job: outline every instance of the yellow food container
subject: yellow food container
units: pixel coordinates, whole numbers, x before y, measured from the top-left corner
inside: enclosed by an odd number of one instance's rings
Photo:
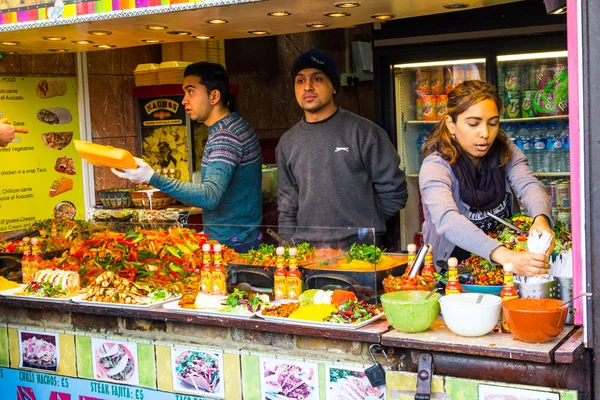
[[[169,61],[160,63],[160,67],[158,70],[159,80],[159,84],[163,85],[166,84],[179,84],[183,83],[184,78],[183,76],[185,69],[188,65],[192,64],[191,62],[177,61]]]
[[[138,167],[133,157],[129,151],[122,149],[92,143],[79,140],[74,140],[74,146],[79,155],[91,164],[98,166],[117,168],[125,168],[129,169]]]
[[[136,68],[133,73],[136,86],[145,86],[158,85],[159,83],[158,70],[161,64],[153,63],[146,63],[144,64],[139,64]]]

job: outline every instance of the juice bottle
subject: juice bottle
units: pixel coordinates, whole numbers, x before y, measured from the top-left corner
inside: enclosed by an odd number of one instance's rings
[[[210,251],[210,244],[206,243],[202,245],[203,257],[201,272],[201,292],[207,294],[211,294],[213,289],[212,276],[212,265]]]
[[[517,298],[519,297],[517,292],[514,286],[513,265],[510,263],[508,263],[503,266],[504,270],[504,285],[502,290],[500,296],[503,302],[506,301]],[[509,333],[510,331],[508,324],[503,312],[501,314],[501,328],[502,332]]]
[[[221,252],[222,248],[220,244],[215,244],[213,248],[214,252],[212,274],[213,294],[218,295],[227,295],[226,286],[226,272],[224,267],[222,264],[222,257]]]
[[[29,244],[30,240],[29,236],[22,239],[23,247],[23,255],[21,260],[22,270],[22,282],[26,284],[31,283],[33,279],[33,275],[31,269],[30,263],[31,259],[31,248]]]
[[[435,276],[433,275],[436,271],[434,267],[432,248],[432,245],[429,245],[429,247],[428,252],[425,257],[423,269],[422,268],[421,275],[424,277],[430,277],[432,280]]]
[[[290,262],[289,260],[289,270],[287,274],[286,280],[288,292],[288,299],[298,299],[303,290],[303,284],[302,275],[300,271],[298,270],[296,257],[297,253],[297,249],[293,247],[289,249]]]
[[[449,272],[448,273],[448,282],[445,289],[445,295],[449,295],[462,293],[462,287],[458,279],[458,261],[454,256],[448,259]]]
[[[411,270],[416,258],[416,252],[417,250],[416,245],[411,243],[407,245],[408,257],[407,263],[407,267],[405,273],[407,276],[410,275],[410,270]]]
[[[276,250],[277,260],[277,268],[274,275],[274,296],[276,300],[285,299],[287,298],[287,281],[286,272],[284,264],[284,257],[285,251],[284,247],[279,246]]]

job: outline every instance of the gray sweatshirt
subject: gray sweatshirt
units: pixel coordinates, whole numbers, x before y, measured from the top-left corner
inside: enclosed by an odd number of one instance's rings
[[[436,262],[440,260],[447,260],[456,246],[485,258],[490,261],[490,253],[501,244],[495,240],[489,237],[466,217],[470,207],[461,200],[459,183],[449,163],[438,154],[434,153],[425,158],[419,174],[419,183],[423,206],[425,221],[423,225],[423,234],[425,242],[433,245],[434,258]],[[513,191],[523,204],[530,216],[545,215],[550,219],[551,215],[551,207],[548,194],[543,184],[536,179],[529,168],[527,158],[519,148],[509,139],[508,143],[511,153],[510,159],[505,167],[507,180],[506,184],[507,192],[512,195]],[[519,210],[516,199],[513,199],[513,210]]]
[[[339,108],[337,112],[328,119],[315,123],[307,123],[304,118],[283,135],[277,147],[276,152],[279,180],[278,200],[279,218],[279,233],[297,243],[302,241],[322,242],[326,239],[344,239],[360,233],[356,228],[374,228],[375,233],[382,233],[386,231],[385,221],[405,206],[408,194],[404,172],[399,167],[400,159],[386,132],[371,121]],[[345,227],[350,229],[296,229],[296,227]]]

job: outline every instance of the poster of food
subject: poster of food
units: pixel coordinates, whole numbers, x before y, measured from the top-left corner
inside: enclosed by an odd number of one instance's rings
[[[113,383],[127,384],[135,386],[139,384],[139,374],[137,352],[137,344],[112,340],[96,338],[92,338],[92,356],[93,372],[95,379],[107,381]]]
[[[309,363],[267,358],[260,358],[261,400],[319,400],[319,392],[318,365],[313,363]]]
[[[75,77],[20,77],[2,76],[0,80],[0,121],[14,126],[28,129],[29,133],[17,133],[13,141],[0,149],[0,220],[0,232],[22,229],[27,229],[35,220],[51,218],[75,218],[84,219],[84,188],[82,174],[82,159],[74,149],[73,140],[80,139],[77,93],[77,82]]]
[[[214,397],[219,398],[224,398],[223,356],[222,351],[216,350],[202,350],[177,347],[172,347],[171,352],[173,383],[173,388],[175,392]]]
[[[46,371],[57,372],[60,356],[58,334],[54,333],[19,330],[18,332],[20,355],[19,367],[23,368],[27,368]]]
[[[327,366],[326,374],[327,400],[382,400],[386,398],[385,394],[386,390],[385,385],[377,387],[373,387],[370,383],[363,369],[351,368],[332,366]]]

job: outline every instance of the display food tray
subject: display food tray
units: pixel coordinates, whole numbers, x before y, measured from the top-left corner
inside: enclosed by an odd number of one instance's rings
[[[100,302],[84,300],[82,299],[87,295],[81,294],[77,296],[72,298],[72,301],[79,304],[92,305],[90,306],[103,307],[117,308],[126,309],[148,309],[157,307],[166,303],[171,302],[177,300],[181,298],[181,296],[175,297],[165,300],[144,305],[138,304],[111,303],[109,302]]]
[[[374,322],[378,320],[384,316],[383,312],[373,317],[368,320],[358,323],[354,324],[343,324],[339,323],[323,322],[309,321],[279,317],[266,316],[262,315],[262,310],[256,313],[257,316],[267,321],[276,322],[286,324],[307,326],[314,327],[333,329],[346,330],[353,330],[361,328]]]
[[[172,311],[190,314],[205,316],[215,316],[227,318],[242,319],[250,319],[254,317],[254,314],[250,315],[236,314],[235,313],[221,312],[214,310],[206,310],[198,309],[184,308],[179,306],[178,302],[173,301],[165,304],[163,304],[163,308]]]
[[[4,297],[16,299],[27,300],[42,301],[46,301],[62,303],[70,302],[73,297],[65,298],[56,298],[42,297],[21,295],[17,295],[16,293],[25,289],[28,285],[23,284],[16,288],[9,289],[2,291],[0,291],[0,295]]]

